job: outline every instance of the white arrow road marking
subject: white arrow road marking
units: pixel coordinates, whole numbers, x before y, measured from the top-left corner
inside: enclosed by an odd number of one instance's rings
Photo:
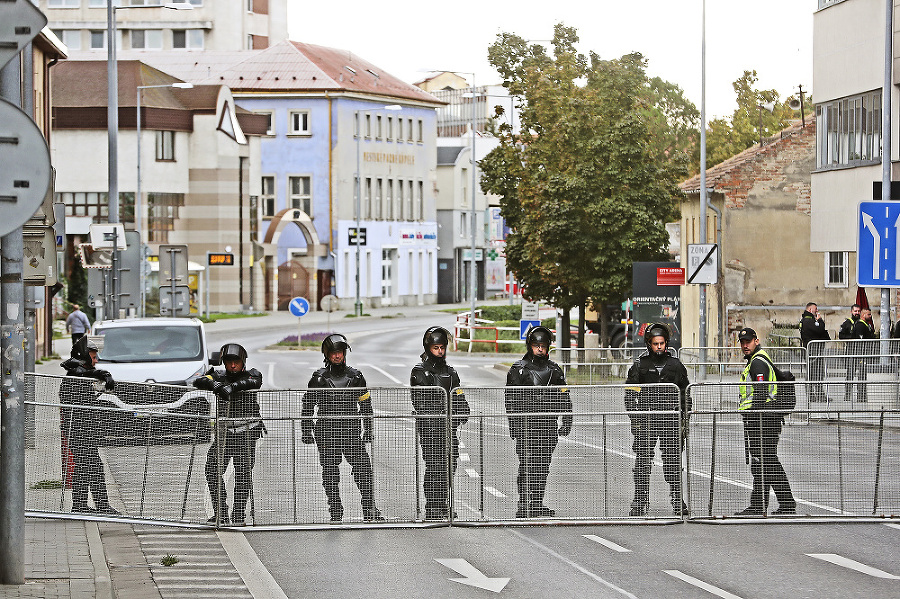
[[[872,216],[862,211],[862,216],[865,226],[869,231],[873,237],[873,275],[872,273],[873,279],[877,280],[879,277],[879,272],[881,247],[881,238],[873,222]]]
[[[894,224],[895,231],[897,232],[895,235],[895,247],[896,251],[895,256],[895,272],[894,276],[896,280],[896,278],[900,277],[900,214]]]
[[[270,362],[271,363],[267,363],[268,367],[267,372],[267,381],[269,385],[273,388],[277,388],[274,383],[274,378],[275,364]]]
[[[487,492],[496,497],[500,498],[504,498],[508,497],[505,494],[498,490],[494,488],[489,486],[485,486],[484,488]]]
[[[702,589],[716,596],[721,597],[724,599],[741,599],[740,597],[710,584],[688,575],[678,570],[664,570],[664,572],[687,583]]]
[[[496,593],[500,593],[510,580],[510,578],[492,578],[488,577],[466,561],[465,559],[457,558],[451,558],[441,559],[435,558],[435,561],[463,576],[462,578],[449,578],[448,580],[466,585],[491,591]]]
[[[587,535],[582,535],[583,537],[593,541],[602,545],[617,552],[623,553],[627,552],[631,552],[631,550],[623,547],[613,542],[598,536],[594,535],[586,534]]]
[[[900,579],[900,576],[893,575],[879,569],[869,566],[848,558],[835,554],[807,554],[808,556],[825,561],[875,577],[895,580]]]

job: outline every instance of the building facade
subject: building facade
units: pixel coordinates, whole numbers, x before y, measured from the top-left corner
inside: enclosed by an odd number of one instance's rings
[[[214,51],[262,49],[287,39],[287,0],[182,0],[191,10],[166,10],[163,6],[169,3],[164,0],[118,0],[116,5],[117,49],[156,51]],[[48,18],[50,26],[71,52],[105,52],[107,47],[107,0],[39,0],[38,5]]]

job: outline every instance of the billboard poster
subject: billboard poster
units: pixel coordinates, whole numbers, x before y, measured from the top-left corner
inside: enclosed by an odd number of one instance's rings
[[[666,324],[670,328],[671,336],[669,346],[675,349],[681,348],[680,328],[680,285],[657,285],[657,268],[676,268],[680,266],[677,262],[633,262],[633,296],[634,348],[645,348],[643,336],[646,324],[657,322]]]

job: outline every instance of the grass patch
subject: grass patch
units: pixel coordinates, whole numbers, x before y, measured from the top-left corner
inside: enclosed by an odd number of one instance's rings
[[[325,338],[334,333],[328,332],[314,332],[310,333],[303,333],[301,340],[300,347],[306,347],[320,349],[322,342]],[[269,347],[297,347],[297,335],[295,334],[286,337]]]
[[[349,314],[344,315],[344,318],[355,318],[358,316],[355,314],[351,314],[347,313]],[[369,317],[372,315],[368,313],[364,313],[360,316],[365,317]]]
[[[30,489],[35,490],[57,490],[63,488],[63,484],[61,480],[51,480],[43,480],[35,483],[30,486]]]
[[[255,312],[253,313],[210,313],[208,318],[202,314],[198,314],[197,316],[203,323],[212,323],[218,320],[259,317],[269,315],[265,312]]]
[[[160,564],[166,567],[172,566],[178,563],[180,561],[177,557],[170,554],[166,554],[160,561]]]

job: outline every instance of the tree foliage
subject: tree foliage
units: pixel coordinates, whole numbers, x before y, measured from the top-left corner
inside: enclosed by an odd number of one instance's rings
[[[575,52],[576,31],[561,24],[555,27],[551,55],[540,45],[529,45],[520,36],[502,32],[489,50],[489,60],[503,78],[503,83],[520,102],[522,133],[515,135],[506,124],[499,127],[500,145],[481,161],[483,189],[500,196],[501,210],[511,231],[506,244],[507,263],[522,285],[526,298],[546,301],[567,310],[590,301],[602,309],[607,303],[621,301],[631,288],[632,262],[663,258],[668,241],[665,222],[674,218],[680,192],[676,184],[686,173],[683,160],[676,159],[681,147],[677,141],[684,131],[674,131],[673,123],[691,123],[683,108],[671,109],[659,100],[678,88],[661,81],[652,84],[645,72],[645,59],[635,52],[610,61],[591,53],[590,58]],[[666,124],[665,135],[653,136],[650,125]]]

